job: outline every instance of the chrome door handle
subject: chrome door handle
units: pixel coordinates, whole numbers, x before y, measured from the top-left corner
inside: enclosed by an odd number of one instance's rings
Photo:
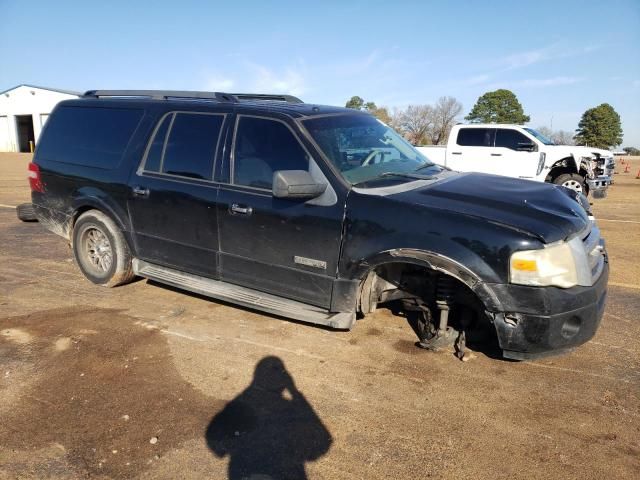
[[[498,153],[491,153],[491,156],[497,156],[495,157],[499,156],[502,156],[502,154]]]
[[[230,211],[232,214],[247,215],[251,215],[253,210],[251,207],[239,205],[240,204],[232,204],[230,207]]]
[[[461,152],[451,152],[452,155],[460,155],[463,153]]]
[[[149,188],[145,188],[138,186],[136,186],[132,188],[133,195],[143,197],[148,197],[150,192]]]

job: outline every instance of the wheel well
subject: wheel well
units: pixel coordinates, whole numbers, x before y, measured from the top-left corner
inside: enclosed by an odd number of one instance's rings
[[[572,158],[568,157],[555,162],[552,166],[545,180],[548,182],[553,182],[559,175],[574,173],[579,173],[576,169]]]
[[[394,315],[405,317],[420,340],[417,344],[423,348],[436,350],[453,346],[459,359],[464,355],[464,345],[491,355],[498,355],[499,347],[495,329],[491,324],[492,320],[482,301],[470,287],[455,276],[425,265],[405,261],[381,264],[369,270],[362,282],[358,305],[360,315],[365,315],[376,310],[378,304],[385,304]]]
[[[106,215],[110,215],[106,212],[102,211],[102,210],[89,205],[85,205],[80,207],[74,211],[74,213],[72,217],[71,226],[71,230],[72,232],[73,228],[79,217],[79,216],[88,211],[92,210],[96,210]]]
[[[99,212],[110,218],[120,230],[121,230],[130,250],[133,252],[133,242],[129,233],[122,225],[119,219],[109,209],[97,207],[94,205],[82,205],[75,210],[69,223],[68,236],[69,242],[73,243],[73,229],[79,217],[86,212],[94,210]]]
[[[450,301],[454,304],[463,305],[478,310],[484,311],[484,306],[478,296],[464,283],[453,275],[417,263],[399,262],[389,262],[377,266],[369,270],[361,281],[360,291],[358,299],[358,310],[363,315],[376,310],[376,305],[399,300],[408,300],[419,299],[426,304],[434,304],[441,293],[438,289],[440,284],[445,281],[451,289]]]

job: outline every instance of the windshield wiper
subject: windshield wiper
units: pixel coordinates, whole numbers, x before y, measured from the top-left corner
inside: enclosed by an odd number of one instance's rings
[[[425,180],[431,180],[435,178],[430,175],[425,175],[408,172],[409,173],[401,172],[384,172],[379,175],[376,178],[395,176],[412,179]]]
[[[433,163],[426,163],[418,167],[414,170],[416,172],[429,167],[435,166],[435,164]]]
[[[416,172],[429,167],[437,167],[443,170],[452,170],[448,167],[442,166],[443,165],[438,165],[434,163],[426,163],[418,167],[413,171]]]
[[[380,174],[366,180],[361,181],[352,185],[356,186],[383,178],[388,177],[395,177],[406,178],[416,180],[433,180],[435,177],[428,175],[423,175],[414,173],[396,172],[384,172]]]

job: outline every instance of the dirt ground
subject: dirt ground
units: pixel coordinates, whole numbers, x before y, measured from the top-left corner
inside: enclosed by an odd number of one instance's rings
[[[30,199],[26,179],[27,154],[0,154],[0,479],[140,478],[145,479],[206,478],[301,478],[320,479],[445,478],[539,479],[560,478],[640,478],[640,179],[636,180],[640,159],[633,159],[629,174],[620,163],[609,197],[595,202],[595,212],[608,243],[612,267],[607,311],[595,339],[567,355],[528,362],[508,362],[481,355],[465,364],[447,353],[431,353],[414,348],[415,337],[406,320],[384,309],[360,322],[352,332],[336,332],[272,317],[142,281],[110,290],[93,285],[81,276],[63,239],[45,231],[38,223],[19,223],[13,206]]]

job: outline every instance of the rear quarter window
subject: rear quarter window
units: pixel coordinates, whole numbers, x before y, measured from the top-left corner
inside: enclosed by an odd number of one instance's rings
[[[130,140],[144,113],[141,109],[108,108],[88,107],[68,107],[64,106],[57,109],[49,120],[43,136],[38,147],[37,155],[39,159],[107,169],[111,169],[117,167]]]

